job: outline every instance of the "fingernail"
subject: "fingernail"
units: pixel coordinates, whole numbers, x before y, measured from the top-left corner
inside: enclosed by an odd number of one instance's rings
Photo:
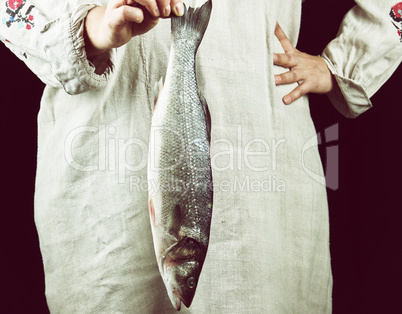
[[[163,14],[166,18],[167,17],[169,16],[171,12],[171,8],[169,4],[168,6],[164,8]]]
[[[291,97],[289,96],[285,96],[283,100],[286,105],[290,104],[291,100]]]
[[[281,81],[281,77],[276,75],[274,77],[276,85],[277,84]]]
[[[158,17],[160,16],[160,12],[158,8],[158,7],[154,9],[154,14],[157,18]]]
[[[182,3],[180,1],[175,7],[175,14],[178,16],[182,16],[184,13],[184,7]]]
[[[275,63],[278,59],[278,55],[277,54],[273,54],[273,59]]]

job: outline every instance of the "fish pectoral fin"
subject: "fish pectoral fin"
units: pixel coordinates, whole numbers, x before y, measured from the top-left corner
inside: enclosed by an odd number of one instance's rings
[[[211,118],[208,106],[206,100],[203,95],[199,92],[199,98],[201,102],[202,107],[206,123],[206,126],[208,138],[209,143],[211,140]]]
[[[155,111],[158,100],[160,95],[162,91],[164,86],[163,82],[163,78],[161,77],[159,81],[157,83],[156,82],[153,90],[154,98],[154,103],[153,112]]]
[[[169,230],[169,234],[173,235],[177,240],[179,237],[179,232],[181,227],[182,221],[182,217],[181,208],[179,204],[176,204],[172,212],[172,214],[169,218],[167,225],[167,230]]]

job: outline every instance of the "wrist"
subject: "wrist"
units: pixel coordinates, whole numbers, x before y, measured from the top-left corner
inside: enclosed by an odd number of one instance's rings
[[[106,8],[102,6],[97,6],[89,11],[84,21],[84,31],[85,49],[88,56],[93,56],[98,55],[110,49],[102,39],[101,24]]]
[[[336,80],[327,63],[324,58],[323,58],[319,55],[318,55],[320,62],[321,72],[322,72],[325,79],[324,81],[328,83],[326,85],[325,83],[325,88],[323,92],[325,94],[331,93],[336,85],[337,85]]]

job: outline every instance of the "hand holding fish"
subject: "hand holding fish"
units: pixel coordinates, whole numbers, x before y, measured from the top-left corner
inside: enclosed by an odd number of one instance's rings
[[[290,104],[304,95],[308,93],[315,93],[322,94],[329,93],[334,87],[334,80],[332,74],[328,68],[326,63],[320,56],[313,56],[302,52],[296,49],[291,43],[282,29],[277,22],[275,30],[275,34],[281,43],[285,53],[281,54],[274,54],[274,64],[280,66],[291,69],[289,71],[280,75],[275,75],[275,81],[276,85],[288,84],[297,82],[300,85],[289,94],[284,96],[282,100],[286,105]]]
[[[124,45],[134,36],[144,34],[156,26],[160,17],[167,18],[173,14],[179,16],[183,15],[183,0],[109,0],[108,5],[96,7],[89,11],[85,21],[85,31],[86,51],[88,56],[97,55],[109,49],[119,47]]]

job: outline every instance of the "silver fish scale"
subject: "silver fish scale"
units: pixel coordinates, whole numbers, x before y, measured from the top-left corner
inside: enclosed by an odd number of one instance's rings
[[[164,204],[161,217],[163,225],[169,225],[168,221],[172,219],[172,211],[178,203],[181,210],[181,221],[170,222],[170,225],[181,225],[177,232],[179,237],[185,235],[194,238],[207,246],[209,235],[209,226],[211,217],[212,195],[211,187],[212,183],[208,137],[204,111],[199,97],[195,71],[195,62],[196,44],[193,40],[183,39],[175,42],[173,51],[174,55],[172,71],[172,76],[167,78],[165,88],[167,92],[167,103],[163,128],[161,132],[160,163],[161,172],[160,179],[161,186],[165,187],[162,191],[162,203]]]
[[[211,161],[209,148],[210,132],[210,118],[205,100],[198,93],[195,69],[195,55],[209,22],[213,2],[209,0],[199,8],[186,8],[182,17],[171,18],[172,43],[165,83],[158,96],[152,119],[149,153],[148,178],[151,187],[149,193],[149,207],[154,246],[159,269],[169,297],[175,309],[179,311],[182,303],[189,308],[194,297],[198,281],[207,252],[212,212],[213,193],[212,187]]]

